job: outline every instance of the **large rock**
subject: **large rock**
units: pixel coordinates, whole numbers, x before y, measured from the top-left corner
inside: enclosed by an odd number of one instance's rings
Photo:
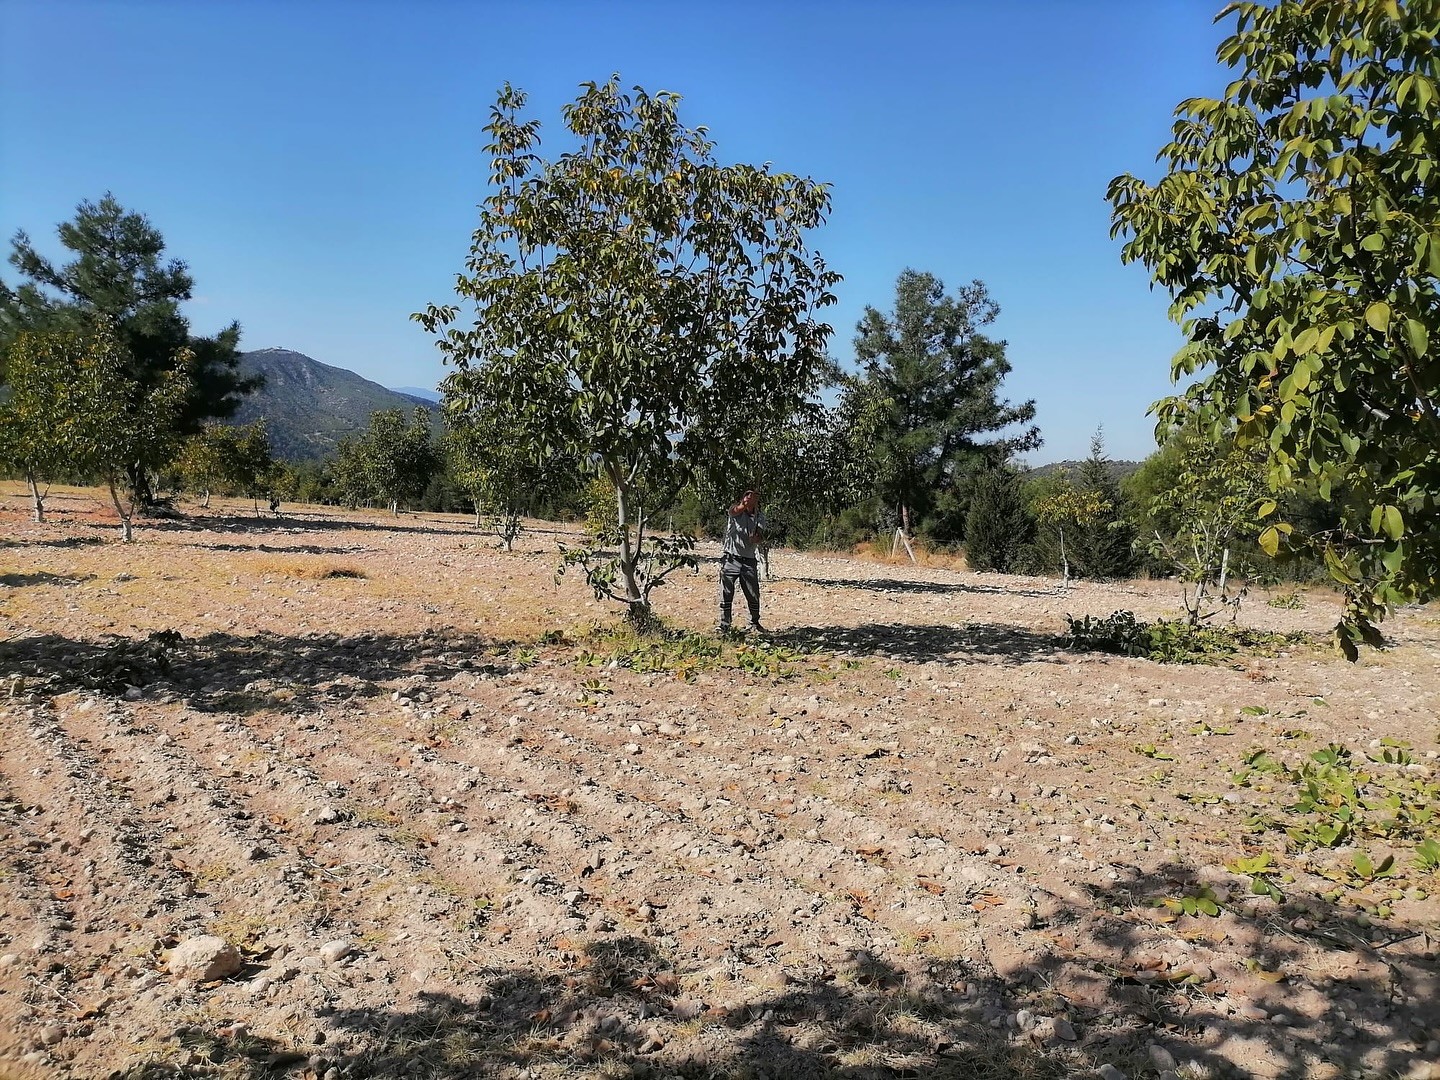
[[[237,949],[220,936],[206,935],[184,940],[172,950],[168,960],[168,970],[173,974],[182,976],[201,982],[223,979],[238,972],[242,966],[242,960]]]

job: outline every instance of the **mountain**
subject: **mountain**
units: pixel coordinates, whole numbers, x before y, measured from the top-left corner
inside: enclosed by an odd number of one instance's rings
[[[443,399],[439,390],[405,386],[391,388],[393,392],[421,399],[428,402],[437,403]]]
[[[233,420],[241,424],[264,418],[272,450],[277,459],[289,461],[318,460],[332,454],[341,439],[367,429],[371,412],[398,408],[409,411],[419,405],[434,411],[433,403],[417,395],[395,392],[344,368],[332,366],[288,349],[268,348],[240,354],[241,375],[262,375],[265,384],[245,400]]]

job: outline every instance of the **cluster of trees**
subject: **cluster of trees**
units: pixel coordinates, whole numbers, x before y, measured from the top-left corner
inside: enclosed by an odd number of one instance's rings
[[[238,374],[238,323],[211,337],[194,335],[179,305],[190,298],[194,283],[182,261],[165,261],[163,236],[142,215],[127,211],[108,194],[97,202],[82,202],[73,221],[62,224],[57,234],[72,259],[59,267],[38,253],[23,231],[15,236],[9,261],[21,276],[16,287],[0,280],[0,461],[29,481],[37,520],[44,520],[44,483],[61,478],[97,479],[107,486],[120,517],[123,539],[130,540],[135,507],[153,501],[155,478],[175,457],[186,438],[198,435],[209,420],[231,416],[254,384]]]
[[[400,505],[466,500],[511,543],[521,514],[542,505],[584,507],[595,527],[590,542],[562,551],[562,562],[639,622],[649,621],[652,591],[693,560],[693,540],[743,486],[760,487],[792,541],[839,544],[881,535],[913,554],[913,537],[965,546],[974,566],[1120,577],[1141,567],[1180,575],[1193,621],[1228,601],[1227,583],[1252,555],[1307,557],[1347,590],[1338,641],[1350,657],[1391,605],[1440,593],[1440,179],[1440,75],[1434,65],[1440,28],[1429,0],[1283,0],[1227,6],[1235,25],[1218,58],[1237,73],[1221,99],[1182,102],[1158,181],[1120,175],[1109,186],[1113,232],[1171,295],[1188,343],[1173,361],[1173,376],[1194,381],[1157,406],[1159,451],[1122,486],[1096,440],[1089,461],[1061,475],[1026,476],[1013,461],[1041,443],[1032,402],[1005,401],[1006,346],[987,334],[999,310],[979,280],[949,292],[934,274],[905,270],[889,312],[867,307],[855,342],[858,371],[843,374],[826,356],[832,328],[819,318],[840,278],[807,243],[831,208],[827,186],[771,167],[720,163],[704,130],[680,123],[676,95],[591,83],[563,111],[565,152],[546,158],[523,92],[505,86],[487,124],[490,178],[455,299],[415,313],[452,369],[443,386],[445,434],[437,443],[427,414],[380,413],[324,467],[265,473],[290,496]],[[246,387],[234,371],[237,326],[209,340],[192,336],[177,307],[192,287],[182,264],[161,265],[159,234],[107,197],[60,230],[76,261],[56,270],[18,236],[11,260],[26,282],[0,291],[0,373],[8,381],[1,448],[7,461],[34,481],[57,472],[87,472],[143,500],[159,468],[178,458],[189,475],[242,488],[259,484],[262,432],[228,443],[204,422],[229,415]]]

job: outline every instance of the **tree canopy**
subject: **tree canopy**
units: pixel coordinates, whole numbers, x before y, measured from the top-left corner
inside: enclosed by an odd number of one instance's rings
[[[1162,428],[1187,412],[1202,411],[1216,439],[1233,430],[1243,446],[1262,446],[1275,496],[1302,480],[1339,505],[1340,527],[1308,536],[1274,517],[1259,537],[1263,548],[1275,553],[1285,537],[1320,554],[1348,596],[1336,641],[1354,659],[1358,642],[1381,643],[1374,623],[1391,604],[1440,593],[1440,291],[1440,5],[1431,0],[1283,0],[1274,4],[1232,3],[1220,15],[1235,24],[1216,55],[1236,75],[1220,98],[1190,98],[1178,106],[1172,140],[1159,151],[1165,175],[1152,183],[1126,173],[1110,183],[1113,234],[1126,236],[1123,259],[1144,264],[1173,298],[1171,312],[1188,339],[1171,364],[1175,379],[1201,376],[1182,393],[1158,405]],[[1260,501],[1258,515],[1274,515],[1279,497]]]
[[[185,398],[172,420],[180,436],[197,432],[206,419],[230,417],[259,380],[245,379],[237,371],[240,327],[236,322],[213,337],[194,336],[179,305],[191,298],[194,283],[184,262],[164,259],[166,244],[159,230],[143,215],[126,209],[109,193],[97,202],[80,202],[73,220],[61,224],[56,231],[62,247],[74,257],[58,265],[40,253],[23,230],[15,235],[9,260],[22,279],[13,287],[0,280],[0,377],[11,348],[22,331],[83,331],[99,318],[107,321],[127,366],[123,374],[136,394],[149,393],[172,376],[177,355],[191,356]],[[132,476],[130,480],[148,496],[144,477]]]
[[[827,188],[815,181],[761,166],[719,163],[704,129],[684,126],[675,93],[622,92],[617,75],[603,85],[591,83],[562,111],[572,148],[549,159],[540,156],[540,122],[522,118],[526,95],[506,85],[499,95],[488,126],[491,184],[456,293],[474,312],[473,326],[461,326],[456,305],[432,305],[414,317],[433,333],[461,388],[474,381],[476,395],[502,403],[538,435],[537,453],[571,452],[610,484],[616,502],[613,563],[579,558],[596,593],[623,601],[635,617],[648,617],[650,590],[687,559],[683,549],[646,559],[646,530],[652,514],[695,474],[739,475],[747,434],[781,424],[819,384],[830,327],[813,314],[832,301],[837,276],[805,243],[806,232],[821,223],[830,204]]]
[[[865,371],[865,390],[880,409],[872,447],[880,496],[896,510],[905,534],[965,465],[997,465],[1016,453],[1041,445],[1033,400],[1015,406],[999,398],[1000,384],[1011,369],[1003,341],[992,340],[983,332],[1000,313],[983,282],[976,280],[947,296],[943,282],[933,274],[907,269],[898,276],[893,312],[887,314],[868,306],[857,328],[856,354]]]

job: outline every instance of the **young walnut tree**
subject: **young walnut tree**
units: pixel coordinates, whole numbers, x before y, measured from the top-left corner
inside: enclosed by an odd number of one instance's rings
[[[1231,3],[1220,16],[1234,19],[1234,30],[1216,54],[1235,76],[1219,99],[1191,98],[1177,108],[1173,139],[1158,155],[1166,173],[1153,183],[1126,174],[1110,184],[1114,234],[1127,236],[1123,258],[1143,263],[1173,298],[1172,313],[1189,340],[1171,363],[1174,377],[1202,376],[1181,395],[1159,405],[1162,427],[1189,408],[1207,408],[1213,417],[1210,435],[1262,448],[1274,494],[1305,484],[1336,504],[1342,524],[1325,534],[1305,537],[1275,516],[1277,497],[1259,503],[1260,546],[1274,555],[1286,538],[1321,555],[1348,599],[1336,641],[1352,660],[1360,643],[1381,644],[1375,622],[1394,604],[1440,595],[1440,103],[1440,3],[1435,0],[1280,0],[1274,4]]]
[[[431,305],[415,316],[456,370],[451,387],[509,410],[532,437],[537,457],[571,453],[614,491],[614,523],[592,546],[566,551],[560,568],[580,567],[597,596],[619,600],[636,622],[650,619],[650,592],[679,567],[695,565],[689,538],[652,535],[651,521],[690,477],[734,472],[749,433],[780,426],[816,387],[822,377],[829,326],[814,317],[839,279],[805,243],[806,232],[822,223],[830,204],[826,185],[764,166],[719,164],[705,130],[680,123],[677,94],[621,91],[617,76],[601,86],[590,82],[562,111],[570,148],[549,159],[540,156],[540,123],[522,117],[526,96],[507,85],[500,93],[489,122],[490,186],[457,291],[473,321],[463,325],[458,305]]]

